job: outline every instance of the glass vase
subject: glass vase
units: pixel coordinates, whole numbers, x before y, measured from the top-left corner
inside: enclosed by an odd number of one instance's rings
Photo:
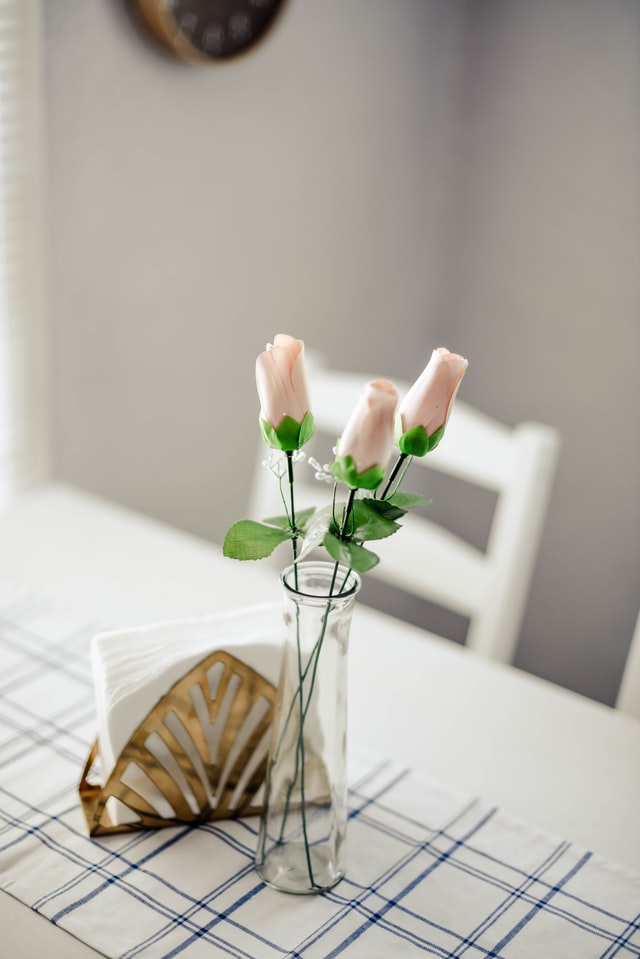
[[[284,594],[285,641],[272,732],[256,858],[257,871],[265,882],[281,891],[300,894],[319,893],[334,886],[345,874],[347,808],[346,749],[348,639],[355,599],[361,583],[358,574],[332,562],[302,562],[285,570],[281,577]]]

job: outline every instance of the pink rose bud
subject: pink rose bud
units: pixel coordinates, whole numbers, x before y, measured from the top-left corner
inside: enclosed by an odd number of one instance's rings
[[[335,475],[352,488],[375,489],[381,483],[393,446],[394,419],[399,395],[394,385],[386,380],[376,380],[367,384],[343,432],[339,442],[338,454],[332,468]]]
[[[452,353],[445,348],[441,347],[433,351],[429,362],[420,376],[413,385],[400,405],[399,418],[400,423],[398,444],[401,451],[410,455],[422,455],[435,448],[441,437],[449,418],[453,402],[469,362],[460,355]]]
[[[313,418],[310,411],[310,402],[304,363],[304,342],[286,334],[276,334],[273,344],[268,344],[266,350],[258,356],[256,363],[256,385],[261,406],[260,419],[264,440],[270,447],[286,450],[294,450],[300,448],[314,432]]]

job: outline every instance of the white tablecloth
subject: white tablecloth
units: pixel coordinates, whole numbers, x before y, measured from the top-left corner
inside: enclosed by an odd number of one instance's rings
[[[640,956],[640,875],[547,833],[477,798],[465,796],[374,754],[352,747],[348,877],[321,897],[291,897],[264,886],[253,869],[257,822],[253,819],[89,839],[78,801],[78,779],[95,731],[94,703],[88,656],[89,640],[96,628],[111,624],[85,624],[46,599],[0,589],[0,886],[100,952],[111,957],[230,956],[245,959],[268,957],[318,957],[437,956],[607,959]]]

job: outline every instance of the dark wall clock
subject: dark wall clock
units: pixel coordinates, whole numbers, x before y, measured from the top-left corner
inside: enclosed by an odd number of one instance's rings
[[[201,63],[224,60],[246,51],[262,38],[271,25],[286,0],[134,0],[134,5],[143,21],[157,40],[168,50],[181,58],[192,62]]]

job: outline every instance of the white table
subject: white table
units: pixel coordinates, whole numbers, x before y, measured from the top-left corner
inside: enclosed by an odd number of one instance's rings
[[[507,666],[487,661],[468,651],[359,605],[354,617],[350,655],[350,735],[354,741],[372,743],[380,753],[405,762],[450,786],[487,799],[548,830],[640,871],[640,723],[610,709]],[[0,515],[0,578],[52,595],[71,609],[116,626],[212,612],[254,601],[273,600],[278,594],[277,578],[269,567],[226,560],[214,546],[72,488],[53,485],[34,492]],[[0,893],[0,921],[6,955],[16,959],[42,954],[57,959],[98,955],[5,893]]]

